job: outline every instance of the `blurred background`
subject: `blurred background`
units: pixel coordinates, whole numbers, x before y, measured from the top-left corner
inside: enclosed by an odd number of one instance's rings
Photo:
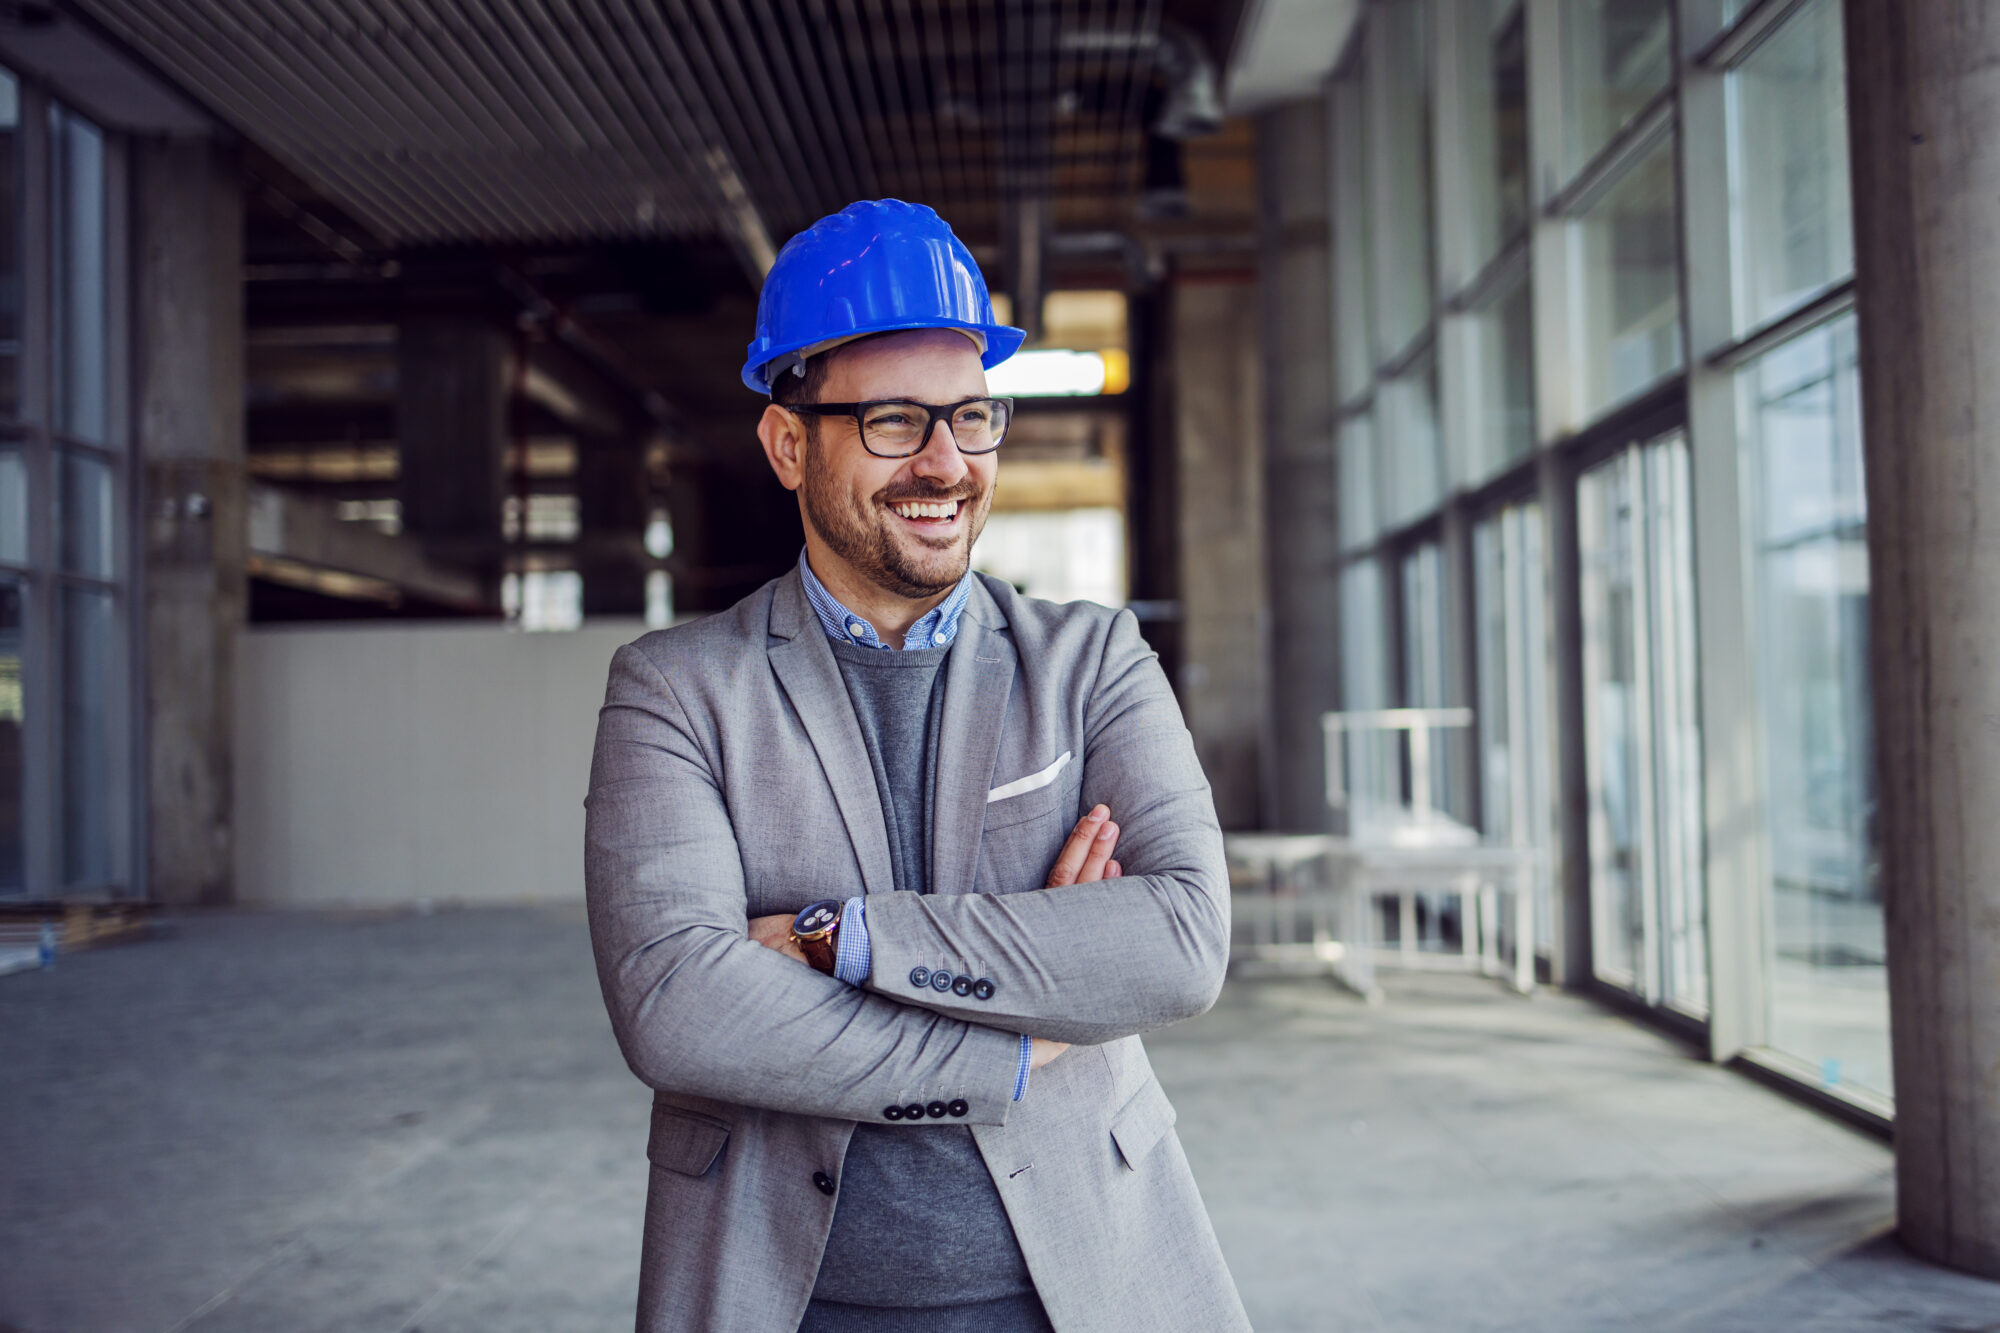
[[[1851,102],[1889,105],[1906,77],[1855,67],[1837,0],[0,0],[0,967],[1,1084],[0,1326],[33,1329],[611,1327],[629,1319],[646,1102],[603,1030],[581,924],[581,797],[607,660],[638,633],[726,608],[796,560],[801,527],[752,437],[763,401],[736,378],[763,274],[787,236],[857,198],[932,204],[970,247],[1029,347],[990,379],[1022,402],[976,565],[1042,597],[1130,606],[1169,671],[1232,837],[1240,966],[1219,1010],[1154,1044],[1198,1172],[1260,1328],[1879,1327],[1885,1311],[2000,1310],[2000,1287],[1915,1264],[1891,1240],[1898,1061],[1999,1031],[1916,1007],[1892,1041],[1870,627],[1871,521],[1866,493]],[[2000,1185],[1985,1168],[1982,1203],[1921,1252],[2000,1276]],[[1969,1122],[1976,1142],[2000,1133],[1989,1078]],[[1940,24],[1981,7],[1925,1]]]

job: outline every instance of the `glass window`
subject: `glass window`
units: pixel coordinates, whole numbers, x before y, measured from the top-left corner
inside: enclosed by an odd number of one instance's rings
[[[102,460],[77,452],[65,452],[62,456],[61,545],[63,567],[66,571],[109,581],[115,574],[113,540],[115,527],[111,468]]]
[[[1459,74],[1465,106],[1465,178],[1470,248],[1467,277],[1493,258],[1525,225],[1527,220],[1527,84],[1524,7],[1518,0],[1469,0],[1457,10],[1461,25]]]
[[[1672,137],[1668,136],[1572,222],[1577,336],[1572,358],[1578,380],[1578,405],[1587,421],[1661,380],[1684,364],[1679,291],[1679,239]]]
[[[1669,85],[1672,75],[1670,0],[1566,0],[1560,5],[1565,95],[1565,134],[1568,176],[1580,170]]]
[[[23,812],[23,735],[25,719],[23,677],[24,628],[24,589],[19,579],[0,576],[0,895],[19,894],[25,890],[25,846]]]
[[[1887,1094],[1891,1087],[1882,890],[1876,844],[1876,802],[1867,634],[1869,583],[1855,318],[1850,314],[1783,345],[1746,367],[1737,381],[1754,481],[1753,556],[1756,634],[1772,884],[1770,982],[1771,1045],[1818,1065],[1825,1085],[1856,1084]]]
[[[1403,376],[1383,382],[1378,392],[1378,459],[1387,502],[1386,524],[1393,527],[1423,517],[1443,496],[1443,473],[1437,417],[1437,376],[1435,356],[1427,354]]]
[[[1705,1015],[1708,995],[1703,881],[1688,452],[1679,434],[1625,452],[1589,470],[1579,479],[1578,506],[1594,970],[1601,978],[1654,1002]]]
[[[17,446],[0,446],[0,561],[25,564],[27,560],[27,542],[28,501],[25,457],[22,449]]]
[[[1434,541],[1421,544],[1404,556],[1400,568],[1402,621],[1402,703],[1412,708],[1442,708],[1461,702],[1453,698],[1447,655],[1455,645],[1448,626],[1443,548]],[[1434,729],[1429,735],[1431,809],[1467,823],[1471,793],[1466,779],[1471,737],[1468,728]],[[1435,904],[1442,913],[1445,899]]]
[[[22,268],[19,246],[20,170],[19,91],[15,78],[0,69],[0,417],[13,418],[19,414],[21,348]]]
[[[1557,881],[1553,858],[1560,850],[1554,784],[1542,517],[1538,502],[1509,506],[1474,527],[1475,611],[1477,619],[1478,724],[1483,832],[1490,843],[1538,849],[1542,856],[1534,876],[1534,948],[1546,953],[1553,937],[1552,885]]]
[[[1471,314],[1467,372],[1475,400],[1473,455],[1474,481],[1489,477],[1532,452],[1535,437],[1531,300],[1527,269],[1523,266],[1490,302]]]
[[[50,113],[53,210],[51,233],[54,325],[53,392],[55,428],[77,439],[99,444],[107,441],[108,403],[105,147],[100,131],[73,113],[56,106]]]
[[[113,749],[113,712],[122,691],[117,651],[121,640],[114,597],[106,591],[74,587],[63,589],[61,610],[63,661],[62,744],[63,805],[62,818],[63,877],[66,887],[91,887],[109,884],[116,878],[113,803],[121,789],[121,768]]]
[[[1350,417],[1342,424],[1338,440],[1340,528],[1343,545],[1350,548],[1366,544],[1374,539],[1378,526],[1373,424],[1370,414],[1361,413]]]
[[[1431,135],[1423,5],[1416,0],[1391,0],[1371,11],[1370,30],[1373,131],[1375,150],[1375,244],[1378,359],[1386,360],[1403,351],[1430,323],[1433,303],[1431,264]]]
[[[1390,703],[1385,609],[1380,562],[1373,558],[1350,563],[1341,573],[1340,614],[1343,636],[1341,661],[1342,709],[1352,712],[1386,708]],[[1361,741],[1351,735],[1340,742],[1342,749],[1329,751],[1329,762],[1338,765],[1349,803],[1344,813],[1350,834],[1358,824],[1365,825],[1372,813],[1400,803],[1400,757],[1389,748],[1393,733],[1374,733]]]
[[[1366,95],[1358,71],[1335,81],[1331,98],[1334,196],[1331,207],[1335,266],[1336,350],[1339,396],[1344,403],[1371,388],[1376,363],[1372,329],[1373,271],[1368,173]],[[1365,49],[1355,65],[1365,64]]]
[[[1727,82],[1738,328],[1744,330],[1781,316],[1826,287],[1851,275],[1854,266],[1841,15],[1835,0],[1814,0],[1758,46],[1730,75]]]

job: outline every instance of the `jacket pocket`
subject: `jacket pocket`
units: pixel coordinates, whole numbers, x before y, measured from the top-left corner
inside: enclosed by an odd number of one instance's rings
[[[652,1116],[647,1155],[651,1165],[693,1177],[703,1176],[720,1157],[731,1130],[726,1123],[688,1111],[655,1105]]]
[[[1127,1168],[1136,1171],[1141,1161],[1153,1150],[1176,1121],[1177,1113],[1156,1078],[1149,1078],[1115,1116],[1110,1133]]]

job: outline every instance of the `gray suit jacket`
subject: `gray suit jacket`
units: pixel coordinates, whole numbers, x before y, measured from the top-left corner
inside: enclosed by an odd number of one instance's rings
[[[888,1123],[885,1107],[961,1098],[1047,1311],[1061,1333],[1212,1333],[1249,1327],[1172,1126],[1175,1116],[1136,1034],[1205,1011],[1219,992],[1227,956],[1229,895],[1212,799],[1171,691],[1129,612],[1024,599],[999,580],[978,579],[947,661],[934,816],[932,895],[893,892],[885,822],[862,738],[830,647],[793,571],[720,615],[643,637],[615,654],[597,737],[587,804],[586,873],[591,931],[603,994],[627,1063],[655,1093],[638,1327],[646,1332],[789,1333],[803,1316],[835,1207],[814,1177],[838,1178],[854,1122]],[[749,941],[745,919],[867,892],[874,979],[856,989]],[[1122,878],[1046,891],[1045,874],[1076,818],[1102,801],[1121,825]],[[1021,1032],[1074,1043],[1011,1101]],[[987,999],[912,983],[937,970],[994,983]]]

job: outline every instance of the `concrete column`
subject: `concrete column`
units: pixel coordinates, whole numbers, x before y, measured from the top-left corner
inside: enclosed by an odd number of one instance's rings
[[[1178,470],[1182,629],[1179,694],[1225,830],[1261,827],[1262,741],[1265,724],[1264,648],[1268,599],[1264,571],[1264,461],[1259,288],[1250,277],[1205,274],[1177,279],[1170,292],[1174,449]]]
[[[173,904],[229,902],[234,898],[233,756],[234,650],[246,603],[245,553],[242,238],[244,228],[240,180],[233,157],[204,140],[139,140],[133,144],[137,432],[146,490],[145,600],[148,785],[148,884],[153,900]]]
[[[398,332],[397,430],[400,454],[399,493],[403,530],[421,539],[430,554],[477,568],[498,562],[514,356],[511,334],[496,322],[476,316],[426,315],[404,320]]]
[[[579,452],[578,492],[581,533],[577,564],[583,580],[583,611],[585,616],[639,616],[645,613],[646,558],[643,544],[648,515],[648,494],[641,441],[584,441]]]
[[[2000,499],[2000,381],[1986,365],[2000,328],[2000,229],[1994,225],[1994,200],[2000,196],[2000,24],[1987,0],[1847,0],[1846,17],[1871,580],[1870,612],[1891,1008],[1900,1235],[1908,1249],[1939,1262],[2000,1279],[2000,825],[2000,527],[1983,510]]]
[[[1270,602],[1266,820],[1275,827],[1296,830],[1330,830],[1332,817],[1324,796],[1324,754],[1319,717],[1338,706],[1338,520],[1336,477],[1328,122],[1324,100],[1315,98],[1265,115],[1258,124],[1263,263],[1267,428],[1264,461],[1266,555]]]

